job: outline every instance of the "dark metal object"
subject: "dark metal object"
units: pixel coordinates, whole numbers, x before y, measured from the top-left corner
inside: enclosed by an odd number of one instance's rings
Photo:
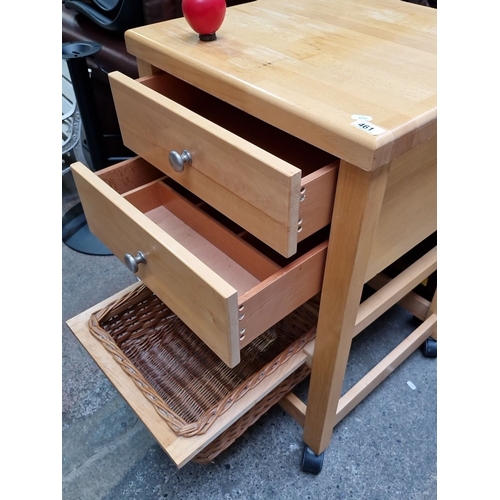
[[[109,165],[106,151],[104,137],[101,129],[99,116],[91,83],[86,58],[95,54],[101,50],[101,45],[93,42],[80,41],[62,43],[62,59],[66,60],[72,84],[86,137],[91,164],[94,170],[99,170]],[[80,202],[65,214],[62,221],[62,240],[69,247],[78,252],[91,255],[112,255],[111,251],[97,238],[90,231]]]
[[[103,134],[101,129],[99,117],[95,99],[90,79],[86,58],[95,54],[101,50],[101,45],[93,42],[79,41],[77,42],[68,42],[62,44],[62,59],[66,60],[85,133],[91,162],[93,170],[99,170],[109,165],[108,162]]]
[[[62,240],[65,245],[74,250],[84,254],[91,255],[109,256],[113,254],[105,245],[90,232],[81,203],[80,202],[63,215],[62,226]]]

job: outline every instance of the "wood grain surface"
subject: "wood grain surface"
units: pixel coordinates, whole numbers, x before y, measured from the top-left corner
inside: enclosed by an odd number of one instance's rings
[[[358,0],[354,10],[350,0],[263,0],[229,8],[215,42],[202,43],[183,18],[128,30],[125,37],[128,51],[139,59],[178,77],[221,99],[338,157],[365,170],[372,170],[387,163],[435,135],[437,126],[436,51],[437,11],[397,0]],[[372,117],[370,121],[354,126],[355,115]],[[383,131],[377,135],[372,135],[370,128]]]

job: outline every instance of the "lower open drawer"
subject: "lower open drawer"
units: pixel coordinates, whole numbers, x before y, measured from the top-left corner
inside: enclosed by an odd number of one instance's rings
[[[68,321],[68,325],[99,366],[152,433],[179,468],[196,456],[258,403],[304,365],[306,358],[303,350],[314,337],[318,303],[314,298],[283,319],[242,350],[242,360],[238,367],[230,369],[221,361],[144,285],[137,283]]]
[[[266,246],[167,177],[143,159],[136,158],[94,173],[80,163],[71,166],[90,230],[119,258],[130,264],[139,255],[144,256],[143,263],[138,259],[134,270],[139,278],[230,367],[236,366],[240,359],[240,350],[270,327],[319,292],[321,288],[327,245],[327,234],[317,233],[299,244],[299,252],[292,258],[286,259]]]

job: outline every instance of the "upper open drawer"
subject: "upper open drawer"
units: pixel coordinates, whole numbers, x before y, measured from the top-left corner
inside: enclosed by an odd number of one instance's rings
[[[338,168],[338,159],[168,74],[160,74],[135,81],[118,72],[113,72],[109,76],[124,144],[132,150],[285,257],[295,254],[299,242],[330,223]]]
[[[90,230],[148,286],[185,323],[229,366],[234,367],[240,360],[240,349],[316,294],[320,292],[327,246],[327,228],[302,242],[293,258],[284,258],[173,181],[140,157],[107,168],[94,173],[80,162],[72,165],[73,174]]]

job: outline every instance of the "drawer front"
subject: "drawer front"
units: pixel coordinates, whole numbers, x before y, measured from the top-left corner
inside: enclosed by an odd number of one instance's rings
[[[124,143],[129,148],[281,254],[287,257],[296,253],[301,181],[301,170],[202,116],[151,88],[114,71],[109,77]],[[191,155],[192,161],[190,165],[185,164],[183,172],[175,172],[169,162],[169,152],[174,151],[180,153],[186,149]]]
[[[238,302],[236,290],[202,262],[186,250],[145,215],[121,197],[118,193],[82,164],[72,164],[74,178],[90,229],[121,261],[126,253],[135,256],[139,250],[146,256],[147,264],[139,264],[137,276],[155,293],[225,362],[231,367],[239,363]]]

